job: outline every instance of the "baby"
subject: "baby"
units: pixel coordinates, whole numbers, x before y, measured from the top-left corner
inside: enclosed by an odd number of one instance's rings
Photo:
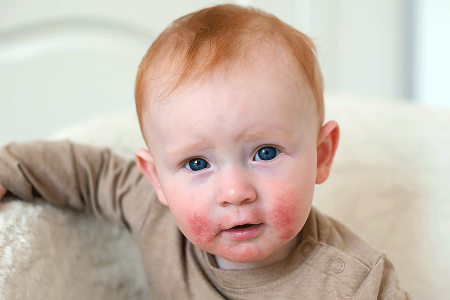
[[[313,44],[308,37],[272,16],[256,10],[230,5],[222,5],[199,11],[178,19],[162,33],[149,49],[139,68],[136,83],[136,106],[142,132],[149,149],[136,150],[136,162],[131,162],[114,155],[107,149],[99,149],[67,142],[38,142],[9,145],[0,150],[0,197],[7,191],[28,201],[41,197],[55,204],[117,220],[129,229],[138,241],[152,299],[405,299],[409,297],[398,285],[397,276],[391,264],[382,253],[370,247],[339,223],[312,209],[314,186],[327,180],[339,139],[339,126],[333,121],[324,124],[323,85]]]

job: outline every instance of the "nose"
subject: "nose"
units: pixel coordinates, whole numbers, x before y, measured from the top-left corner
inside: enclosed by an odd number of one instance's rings
[[[228,170],[224,170],[222,176],[218,176],[218,187],[216,197],[217,203],[221,206],[233,205],[237,206],[252,202],[257,199],[257,193],[253,184],[251,178],[250,174],[244,170],[237,168]]]

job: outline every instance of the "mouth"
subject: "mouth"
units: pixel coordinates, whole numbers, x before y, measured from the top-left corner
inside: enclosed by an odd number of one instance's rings
[[[229,230],[239,230],[248,229],[254,227],[258,227],[256,226],[262,225],[262,223],[254,224],[246,223],[248,224],[237,225],[228,229]]]
[[[242,241],[252,239],[258,236],[259,236],[263,229],[263,223],[259,223],[255,224],[251,223],[244,223],[246,224],[242,224],[234,226],[228,229],[223,232],[226,236],[232,240],[237,241]]]

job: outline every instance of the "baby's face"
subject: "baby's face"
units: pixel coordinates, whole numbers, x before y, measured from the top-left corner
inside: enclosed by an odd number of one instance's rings
[[[310,212],[316,176],[318,126],[314,101],[305,97],[312,97],[308,88],[297,88],[292,80],[277,80],[275,68],[261,72],[249,72],[238,75],[213,79],[198,87],[181,91],[164,100],[153,112],[151,133],[148,139],[155,168],[155,178],[151,181],[157,190],[160,201],[169,207],[179,228],[192,243],[208,252],[228,261],[240,263],[257,262],[265,259],[265,264],[282,259],[289,253],[292,243],[304,225]]]

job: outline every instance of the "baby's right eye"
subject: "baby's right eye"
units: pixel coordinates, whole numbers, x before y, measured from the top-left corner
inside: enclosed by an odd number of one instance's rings
[[[210,164],[205,160],[200,158],[194,158],[196,159],[192,159],[185,164],[184,167],[189,170],[194,171],[199,171],[205,168],[210,168]]]

